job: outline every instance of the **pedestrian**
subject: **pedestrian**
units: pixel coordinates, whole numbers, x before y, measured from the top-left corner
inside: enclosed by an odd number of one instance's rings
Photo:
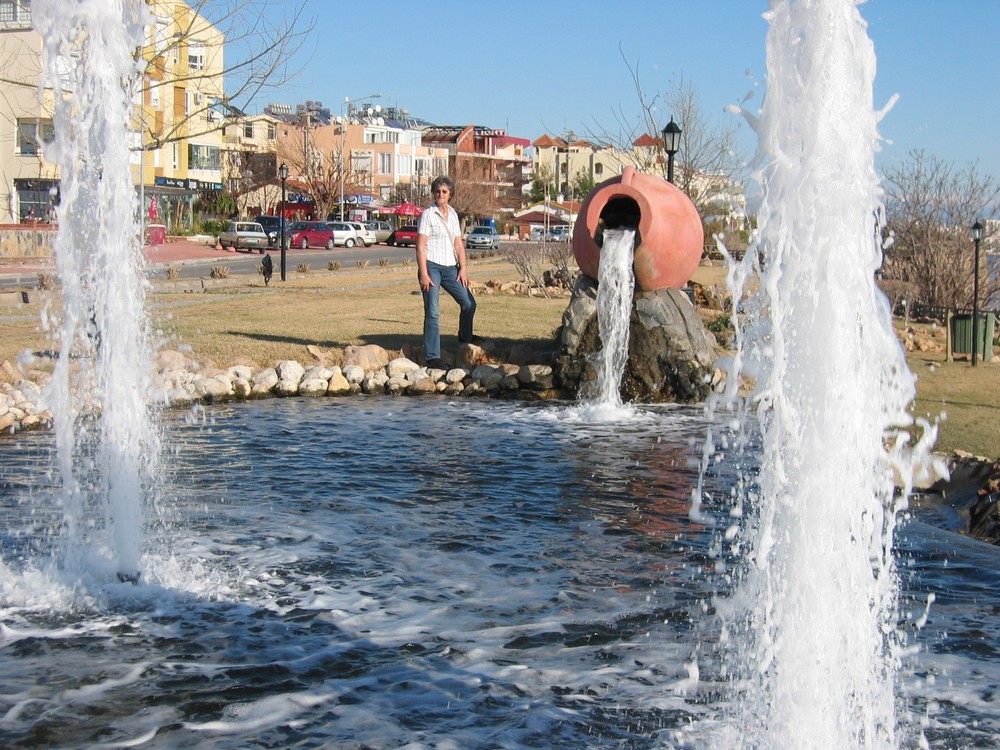
[[[268,285],[272,277],[273,271],[273,262],[269,254],[265,254],[261,264],[261,272],[266,286]]]
[[[466,253],[456,210],[449,205],[454,193],[454,183],[448,176],[439,176],[432,182],[431,189],[434,205],[426,209],[420,216],[416,246],[416,257],[418,269],[418,282],[422,293],[424,305],[424,357],[428,367],[447,369],[447,364],[441,358],[439,318],[440,289],[447,291],[460,307],[458,337],[460,342],[481,345],[485,341],[473,333],[476,302],[469,288]]]

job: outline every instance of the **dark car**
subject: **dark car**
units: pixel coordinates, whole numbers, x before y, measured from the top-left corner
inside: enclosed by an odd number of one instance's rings
[[[417,239],[417,225],[405,225],[400,227],[391,234],[389,236],[386,241],[389,246],[415,246]]]
[[[283,228],[286,238],[290,238],[290,229],[288,220],[277,216],[267,215],[259,215],[254,218],[254,221],[260,224],[263,228],[268,237],[268,243],[269,247],[276,248],[280,246],[281,242],[279,235],[279,231]]]
[[[311,247],[325,247],[328,251],[334,248],[334,234],[328,223],[323,222],[302,221],[291,224],[290,245],[304,249]]]

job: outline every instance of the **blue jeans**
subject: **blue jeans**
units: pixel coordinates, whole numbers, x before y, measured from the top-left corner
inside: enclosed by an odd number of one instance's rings
[[[442,287],[459,304],[460,310],[458,337],[461,342],[469,342],[473,335],[473,322],[476,309],[476,303],[470,291],[458,279],[458,266],[443,266],[427,261],[428,274],[433,284],[429,290],[422,293],[424,304],[424,355],[427,360],[440,358],[439,298]]]

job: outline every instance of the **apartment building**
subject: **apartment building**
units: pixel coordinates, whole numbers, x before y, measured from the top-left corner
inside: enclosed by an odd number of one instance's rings
[[[0,4],[0,63],[5,71],[0,86],[0,225],[35,219],[44,220],[50,214],[53,197],[58,188],[58,169],[44,158],[43,146],[54,137],[52,94],[46,91],[39,102],[38,87],[42,72],[42,38],[32,29],[30,0],[3,0]]]
[[[154,203],[159,220],[170,228],[191,225],[196,200],[201,193],[222,191],[223,187],[223,113],[219,108],[224,96],[224,37],[218,29],[181,0],[147,0],[152,20],[141,55],[146,62],[141,102],[137,102],[136,123],[132,134],[134,179],[143,197],[145,214],[150,215]]]
[[[183,225],[190,222],[195,199],[204,190],[222,190],[222,148],[221,115],[214,106],[223,98],[223,34],[181,0],[147,0],[151,20],[141,52],[145,65],[140,95],[135,103],[135,119],[127,135],[132,150],[133,179],[144,200],[144,212],[154,204],[160,221]],[[59,168],[45,158],[45,144],[55,136],[51,91],[38,92],[42,70],[42,40],[31,24],[31,0],[0,0],[0,55],[5,71],[0,87],[0,223],[17,223],[28,220],[48,218],[58,194]]]

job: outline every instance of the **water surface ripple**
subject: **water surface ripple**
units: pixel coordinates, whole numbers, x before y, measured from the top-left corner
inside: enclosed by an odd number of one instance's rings
[[[687,518],[696,444],[706,432],[700,409],[649,408],[617,424],[588,424],[570,406],[425,399],[360,398],[343,400],[294,399],[213,407],[170,416],[165,426],[164,495],[146,518],[149,536],[142,581],[134,587],[45,566],[58,516],[57,492],[51,479],[52,439],[42,432],[0,442],[0,745],[12,748],[363,748],[614,748],[709,747],[733,694],[713,671],[716,633],[711,614],[717,588],[710,533]],[[914,621],[931,590],[939,597],[907,663],[899,698],[903,723],[924,729],[932,747],[982,746],[997,734],[997,556],[994,549],[912,522],[905,528],[904,571]],[[722,495],[734,472],[723,464],[713,468],[709,489]]]

